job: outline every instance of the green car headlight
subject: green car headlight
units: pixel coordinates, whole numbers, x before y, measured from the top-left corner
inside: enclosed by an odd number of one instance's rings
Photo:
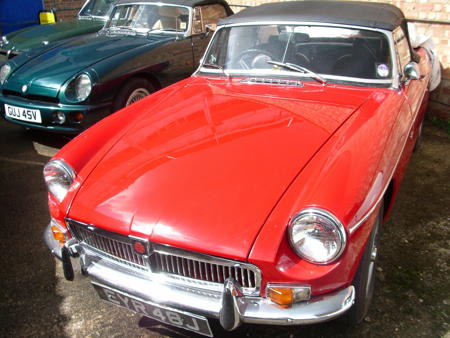
[[[10,65],[6,64],[4,64],[0,69],[0,83],[2,86],[8,77],[11,71],[11,69]]]
[[[7,44],[8,42],[7,38],[5,37],[7,36],[1,36],[0,43],[0,47],[1,47]]]
[[[92,83],[91,79],[88,74],[80,74],[72,80],[70,82],[67,86],[65,91],[65,95],[67,99],[74,102],[78,102],[86,100],[89,96],[91,92],[92,88]]]

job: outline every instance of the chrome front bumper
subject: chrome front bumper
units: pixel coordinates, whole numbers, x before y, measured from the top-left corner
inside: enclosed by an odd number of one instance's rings
[[[93,250],[74,243],[68,251],[80,257],[81,271],[92,278],[94,282],[137,298],[144,302],[156,303],[162,306],[219,319],[223,327],[228,330],[233,330],[242,323],[247,323],[277,325],[292,325],[309,324],[327,321],[339,316],[350,308],[354,302],[355,296],[355,291],[353,286],[321,296],[313,297],[309,300],[296,304],[289,308],[282,308],[265,297],[257,297],[245,296],[240,292],[239,287],[232,279],[225,280],[223,292],[218,292],[168,283],[167,280],[156,274],[149,274],[131,269],[109,259],[100,257]],[[53,239],[50,228],[48,226],[43,237],[53,255],[60,259],[62,258],[60,245]]]

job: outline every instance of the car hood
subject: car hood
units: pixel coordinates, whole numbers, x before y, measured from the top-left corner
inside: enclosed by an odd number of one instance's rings
[[[8,42],[1,48],[5,49],[18,51],[22,51],[42,45],[43,40],[50,42],[71,37],[78,35],[95,32],[102,28],[105,22],[104,20],[94,19],[74,19],[65,21],[52,24],[40,25],[29,27],[14,33],[8,34]]]
[[[97,63],[120,53],[126,52],[145,45],[149,48],[153,48],[167,41],[175,39],[174,36],[163,35],[147,37],[137,36],[112,36],[92,34],[68,40],[63,43],[55,43],[39,53],[31,53],[29,57],[20,55],[12,60],[16,66],[3,88],[19,91],[25,83],[28,87],[28,94],[44,95],[54,97],[58,95],[60,87],[78,73]]]
[[[70,218],[96,225],[111,231],[147,238],[152,241],[233,259],[245,260],[257,235],[269,214],[295,177],[333,133],[371,94],[368,90],[346,90],[341,87],[307,84],[303,88],[240,83],[238,79],[229,80],[192,77],[182,88],[156,105],[145,105],[145,100],[120,112],[125,114],[130,109],[140,109],[139,119],[100,161],[81,186],[68,214]],[[280,225],[280,231],[284,231],[284,225]]]

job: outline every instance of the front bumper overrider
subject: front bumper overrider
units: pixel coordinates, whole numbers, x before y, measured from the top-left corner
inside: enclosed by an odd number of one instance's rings
[[[155,303],[162,306],[219,319],[222,326],[229,331],[236,328],[242,323],[277,325],[296,325],[317,323],[327,321],[337,317],[349,309],[354,302],[356,289],[352,286],[324,295],[312,297],[310,300],[295,304],[289,308],[282,308],[265,297],[245,296],[240,291],[239,285],[231,279],[227,279],[224,284],[223,292],[207,291],[169,283],[155,274],[138,272],[99,255],[87,247],[81,245],[75,240],[70,240],[62,250],[60,244],[53,238],[49,225],[44,234],[44,239],[52,254],[63,261],[66,278],[71,276],[66,274],[67,264],[71,264],[67,254],[73,257],[79,257],[82,273],[91,277],[93,283],[133,296],[143,302]]]

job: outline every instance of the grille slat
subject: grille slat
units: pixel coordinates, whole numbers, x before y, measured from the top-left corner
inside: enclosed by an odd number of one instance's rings
[[[197,268],[198,261],[197,263],[197,261],[193,261],[194,273],[194,278],[198,279]]]

